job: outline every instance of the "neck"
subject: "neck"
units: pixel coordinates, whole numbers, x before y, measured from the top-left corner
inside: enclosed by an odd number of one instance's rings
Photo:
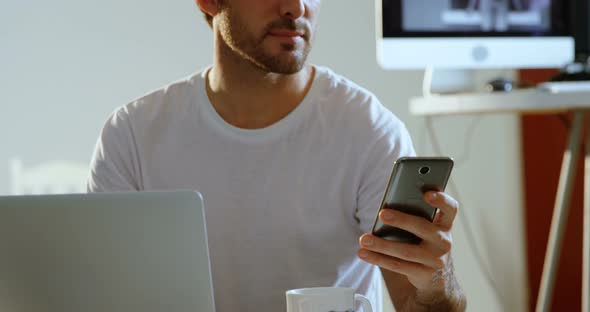
[[[215,55],[212,69],[208,72],[207,83],[207,92],[212,105],[225,121],[239,128],[254,129],[267,127],[282,119],[297,107],[303,100],[310,88],[313,80],[314,72],[313,66],[307,65],[299,72],[288,75],[266,72],[234,52],[216,35],[215,42]]]

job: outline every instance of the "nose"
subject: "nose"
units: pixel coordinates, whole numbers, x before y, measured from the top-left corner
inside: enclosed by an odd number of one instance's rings
[[[280,12],[281,16],[283,16],[295,20],[305,15],[305,0],[281,0]]]

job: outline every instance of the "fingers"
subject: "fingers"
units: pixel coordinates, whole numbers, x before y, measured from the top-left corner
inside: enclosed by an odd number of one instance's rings
[[[454,199],[443,192],[427,192],[424,197],[425,202],[439,209],[433,223],[429,220],[392,209],[383,209],[378,216],[383,223],[413,233],[424,240],[418,245],[386,240],[367,233],[361,237],[361,247],[358,252],[358,256],[365,261],[390,271],[405,275],[416,288],[431,288],[435,285],[448,263],[452,246],[451,229],[458,211],[459,203]]]
[[[424,265],[431,268],[438,270],[442,269],[445,265],[444,256],[447,252],[443,251],[435,252],[423,246],[398,242],[390,241],[368,234],[366,234],[361,237],[360,241],[363,248],[371,251],[377,253],[403,260]]]
[[[459,203],[453,198],[447,194],[443,192],[427,192],[424,196],[423,200],[435,208],[436,206],[439,210],[435,219],[435,223],[448,230],[452,228],[453,224],[458,212],[459,207]]]
[[[436,224],[434,224],[423,218],[411,215],[391,209],[383,209],[379,216],[383,223],[395,227],[399,228],[414,234],[424,240],[437,245],[439,249],[445,250],[450,248],[451,242],[447,230],[440,227]]]
[[[420,264],[407,261],[382,254],[367,249],[361,248],[357,253],[360,258],[367,262],[375,265],[387,270],[395,272],[406,276],[410,279],[416,281],[422,281],[422,285],[413,285],[422,288],[418,286],[425,287],[432,280],[432,276],[436,276],[437,269],[431,268]]]

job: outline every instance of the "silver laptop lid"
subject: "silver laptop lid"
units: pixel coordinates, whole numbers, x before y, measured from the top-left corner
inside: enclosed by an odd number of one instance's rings
[[[202,198],[199,193],[188,191],[173,192],[109,193],[96,194],[0,197],[0,311],[13,312],[92,312],[96,311],[127,312],[174,312],[187,311],[214,312],[213,291]]]

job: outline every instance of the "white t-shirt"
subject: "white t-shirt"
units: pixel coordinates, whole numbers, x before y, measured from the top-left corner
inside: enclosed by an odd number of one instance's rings
[[[266,128],[251,130],[237,128],[224,121],[212,106],[206,94],[206,71],[174,83],[141,98],[115,111],[108,120],[99,138],[93,159],[88,188],[90,192],[187,189],[198,190],[204,197],[216,306],[218,312],[253,311],[286,311],[285,291],[289,289],[332,285],[350,287],[369,296],[378,312],[382,302],[381,274],[378,268],[361,261],[356,255],[360,234],[371,231],[394,160],[402,156],[414,155],[411,139],[404,125],[369,92],[326,68],[316,67],[316,74],[311,89],[301,104],[282,120]]]

